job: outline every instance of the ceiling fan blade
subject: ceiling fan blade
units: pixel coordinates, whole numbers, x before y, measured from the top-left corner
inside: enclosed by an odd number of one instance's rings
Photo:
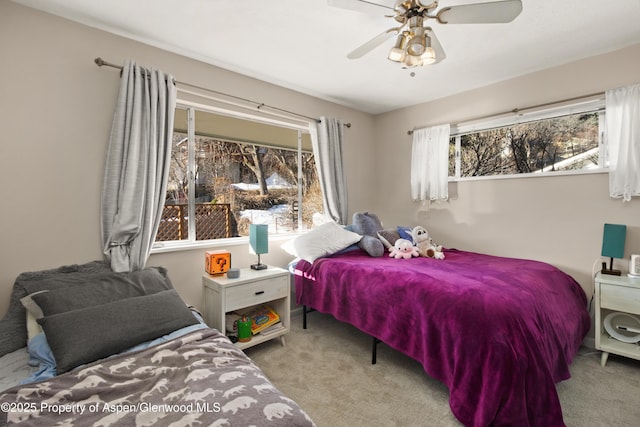
[[[370,51],[379,46],[390,38],[398,34],[402,27],[395,27],[397,28],[392,28],[376,36],[362,45],[355,49],[347,55],[347,58],[352,59],[356,59],[360,58],[366,54]]]
[[[446,54],[435,34],[431,27],[425,27],[426,30],[431,40],[431,46],[435,52],[435,61],[431,64],[436,64],[440,62],[446,58]]]
[[[327,0],[327,4],[330,6],[335,7],[351,10],[368,13],[376,14],[380,14],[382,8],[387,9],[393,11],[393,7],[390,6],[379,0],[377,1],[373,0],[369,1],[365,0]]]
[[[504,1],[499,1],[464,5],[448,7],[442,9],[435,15],[438,22],[445,24],[467,24],[490,23],[507,23],[512,21],[522,12],[522,4],[521,0],[506,0]]]

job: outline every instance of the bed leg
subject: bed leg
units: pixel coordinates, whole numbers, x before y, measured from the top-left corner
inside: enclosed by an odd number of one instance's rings
[[[374,365],[376,364],[377,360],[377,344],[381,342],[380,340],[375,337],[371,337],[373,338],[372,347],[372,360],[371,364]]]
[[[303,305],[303,329],[307,330],[307,306],[305,305]]]
[[[307,314],[314,311],[316,310],[312,308],[309,308],[305,305],[303,305],[303,329],[307,329]]]

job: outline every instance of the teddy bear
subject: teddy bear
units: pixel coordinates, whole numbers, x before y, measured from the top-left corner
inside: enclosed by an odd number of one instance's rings
[[[404,239],[398,239],[391,250],[389,256],[398,259],[409,259],[413,257],[418,257],[419,255],[418,251],[411,241]]]
[[[446,257],[442,251],[442,246],[434,244],[426,229],[421,226],[417,226],[412,229],[411,234],[413,238],[414,243],[420,256],[433,258],[438,259],[443,259]]]

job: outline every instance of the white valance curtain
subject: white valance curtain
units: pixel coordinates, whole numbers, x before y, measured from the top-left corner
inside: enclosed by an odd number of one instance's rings
[[[323,196],[323,202],[325,215],[340,224],[346,224],[348,220],[347,192],[343,161],[343,122],[334,118],[320,117],[320,123],[310,124],[310,133],[318,175]]]
[[[640,84],[606,91],[606,123],[607,141],[609,152],[609,184],[610,196],[614,198],[621,198],[625,201],[630,201],[632,196],[640,196]]]
[[[450,129],[449,124],[413,130],[413,139],[411,165],[411,198],[416,201],[444,201],[448,199],[448,164]]]
[[[166,190],[170,164],[176,96],[175,78],[159,70],[148,70],[127,59],[122,69],[119,93],[113,120],[103,182],[101,216],[101,233],[104,256],[115,272],[133,271],[143,268],[147,260],[156,235],[166,196]]]

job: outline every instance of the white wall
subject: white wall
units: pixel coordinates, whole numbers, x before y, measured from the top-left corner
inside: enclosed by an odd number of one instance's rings
[[[106,149],[118,87],[119,75],[117,70],[108,67],[98,68],[93,61],[98,56],[112,63],[122,64],[125,59],[131,59],[143,65],[162,69],[174,75],[177,80],[250,99],[312,117],[331,116],[353,123],[346,133],[348,141],[345,151],[347,162],[374,163],[374,153],[370,146],[373,137],[373,116],[249,78],[21,6],[9,1],[0,1],[0,116],[3,122],[0,137],[0,180],[3,192],[0,215],[0,316],[6,309],[13,282],[18,273],[101,259],[99,227],[100,193]],[[203,249],[154,255],[147,264],[166,266],[177,289],[188,303],[200,306],[204,253]],[[361,184],[372,181],[375,176],[372,169],[359,168],[348,170],[350,203],[353,210],[366,209],[375,192]],[[254,261],[246,245],[229,247],[234,265],[241,266]],[[272,265],[285,266],[292,258],[277,248],[274,242],[263,260]]]
[[[379,180],[377,210],[385,224],[424,225],[437,241],[444,246],[499,255],[528,258],[550,262],[574,276],[590,296],[592,291],[591,273],[593,264],[600,256],[604,222],[628,224],[626,255],[640,252],[640,200],[635,199],[628,203],[608,198],[608,174],[469,181],[450,184],[451,199],[446,203],[429,207],[411,201],[409,187],[411,147],[411,137],[406,134],[409,129],[437,124],[463,122],[478,117],[589,94],[640,82],[640,45],[538,72],[446,98],[377,116],[375,121],[378,168],[388,178]],[[626,261],[618,264],[626,269]]]

